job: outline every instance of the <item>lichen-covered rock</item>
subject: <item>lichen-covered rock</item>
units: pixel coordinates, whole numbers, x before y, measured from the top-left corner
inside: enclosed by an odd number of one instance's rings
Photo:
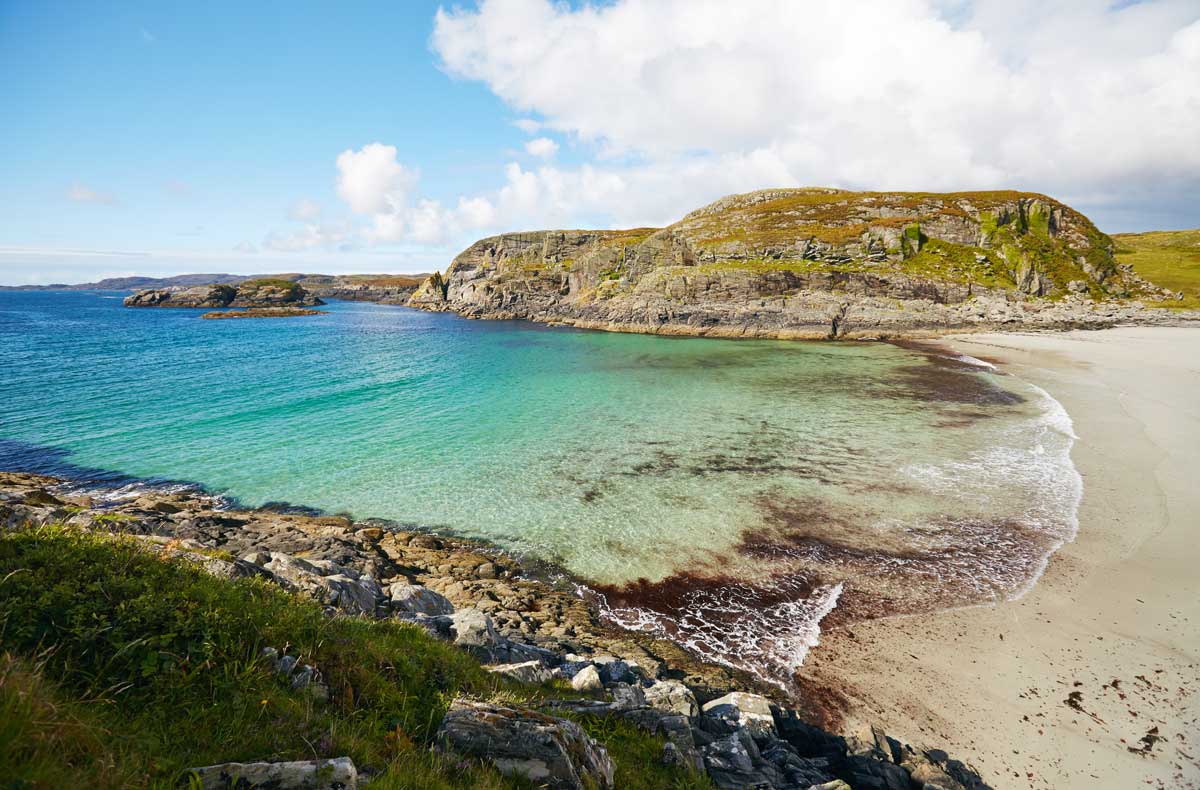
[[[250,790],[255,787],[264,790],[355,790],[358,786],[358,774],[353,762],[348,756],[335,759],[291,762],[229,763],[189,769],[188,774],[196,778],[204,790]]]
[[[442,747],[455,753],[487,760],[503,773],[522,777],[553,790],[583,790],[589,786],[604,790],[613,787],[613,764],[605,749],[592,739],[574,722],[549,716],[525,709],[457,699],[451,705],[437,733],[437,738]]]
[[[690,717],[698,715],[700,711],[695,696],[689,688],[681,682],[667,679],[657,681],[643,690],[647,704],[660,710],[675,712]]]

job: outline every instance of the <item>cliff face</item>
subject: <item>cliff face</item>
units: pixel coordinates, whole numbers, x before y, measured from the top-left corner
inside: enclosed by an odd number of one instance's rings
[[[484,318],[524,318],[597,328],[664,333],[775,336],[840,336],[1013,323],[1069,324],[1094,314],[1110,318],[1121,310],[1108,303],[1097,311],[1091,303],[1138,294],[1145,284],[1115,265],[1112,242],[1081,214],[1045,196],[1011,191],[943,194],[911,193],[859,193],[828,189],[780,189],[725,197],[665,228],[622,231],[547,231],[508,234],[481,240],[456,257],[445,273],[428,278],[409,300],[411,306]]]

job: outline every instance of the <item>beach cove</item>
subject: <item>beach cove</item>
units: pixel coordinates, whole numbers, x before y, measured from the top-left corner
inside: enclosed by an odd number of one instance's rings
[[[829,629],[806,663],[802,674],[818,687],[832,690],[851,717],[866,717],[908,737],[971,753],[976,765],[995,788],[1200,787],[1197,744],[1200,586],[1195,568],[1200,492],[1196,486],[1200,444],[1200,332],[1190,328],[1128,328],[1063,334],[962,336],[947,342],[951,349],[988,359],[1049,391],[1070,413],[1078,440],[1071,451],[1084,482],[1078,536],[1054,555],[1038,585],[1022,599],[1001,604]]]

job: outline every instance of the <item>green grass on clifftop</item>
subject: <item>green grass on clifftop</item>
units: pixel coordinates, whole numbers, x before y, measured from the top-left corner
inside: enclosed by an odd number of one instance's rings
[[[409,625],[349,617],[327,618],[316,603],[259,580],[228,581],[210,577],[189,563],[161,558],[135,541],[55,526],[0,533],[0,772],[5,788],[64,788],[173,787],[187,767],[231,761],[296,760],[349,755],[361,769],[378,773],[371,788],[505,788],[530,786],[502,776],[487,765],[430,751],[431,739],[450,701],[459,695],[521,703],[556,690],[521,687],[484,671],[471,657]],[[588,728],[605,735],[625,788],[707,788],[706,780],[643,760],[661,751],[661,741],[622,725],[590,722]],[[259,654],[265,646],[285,649],[320,669],[331,693],[327,703],[290,687]]]
[[[1160,286],[1184,293],[1184,300],[1164,302],[1163,306],[1177,308],[1200,309],[1200,229],[1179,231],[1162,231],[1134,234],[1117,234],[1112,237],[1117,245],[1117,259],[1119,263],[1132,265],[1138,275]]]

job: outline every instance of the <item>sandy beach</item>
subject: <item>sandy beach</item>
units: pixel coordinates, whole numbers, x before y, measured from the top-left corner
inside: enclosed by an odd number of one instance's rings
[[[1003,371],[1043,387],[1066,407],[1078,438],[1071,454],[1085,484],[1076,540],[1055,553],[1038,585],[1020,600],[956,611],[862,623],[829,630],[805,662],[803,677],[845,696],[847,730],[869,720],[903,742],[944,749],[971,763],[995,790],[1015,788],[1200,788],[1200,489],[1200,328],[1126,328],[1061,334],[971,335],[945,340],[956,351],[992,361]]]

